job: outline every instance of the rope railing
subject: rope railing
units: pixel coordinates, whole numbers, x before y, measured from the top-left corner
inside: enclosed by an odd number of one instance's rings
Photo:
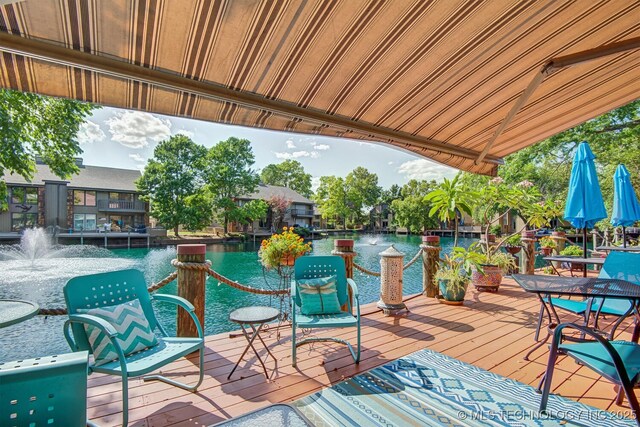
[[[380,277],[381,273],[370,270],[354,262],[353,264],[354,268],[355,268],[365,274],[377,277]],[[417,261],[420,257],[422,253],[423,248],[420,248],[414,257],[408,262],[403,266],[403,270],[407,269]]]
[[[211,262],[207,260],[205,263],[193,262],[181,262],[174,258],[171,263],[174,267],[191,270],[203,270],[212,277],[220,282],[232,287],[246,292],[263,295],[278,295],[290,293],[289,289],[272,290],[256,288],[248,285],[244,285],[236,281],[234,281],[222,275],[211,269]]]

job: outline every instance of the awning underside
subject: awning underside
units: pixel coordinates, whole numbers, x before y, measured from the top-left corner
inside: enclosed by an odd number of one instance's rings
[[[640,37],[640,2],[612,1],[402,1],[328,1],[197,1],[143,0],[134,1],[30,0],[0,6],[0,83],[2,87],[84,100],[106,105],[244,126],[385,142],[460,169],[493,175],[500,158],[604,112],[637,99],[640,92],[640,51],[631,49],[561,69],[544,79],[495,139],[494,134],[543,65],[554,58]],[[493,138],[485,157],[475,164],[480,154]]]

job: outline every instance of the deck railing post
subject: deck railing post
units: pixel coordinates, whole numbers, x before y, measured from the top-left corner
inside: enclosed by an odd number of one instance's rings
[[[403,311],[407,310],[406,306],[403,301],[403,262],[404,254],[400,252],[392,245],[389,248],[379,254],[381,258],[380,262],[381,266],[380,280],[380,299],[376,306],[382,309],[385,316],[396,315]]]
[[[195,314],[204,328],[205,298],[205,293],[206,271],[201,269],[190,269],[184,265],[184,267],[178,266],[178,295],[186,299],[194,305],[195,309]],[[205,263],[206,245],[202,244],[184,244],[177,246],[177,260],[182,263]],[[197,329],[188,313],[181,308],[178,308],[177,321],[177,336],[182,337],[198,337]]]
[[[353,261],[356,254],[354,250],[354,240],[350,239],[335,239],[334,242],[334,248],[331,253],[338,256],[342,257],[345,263],[346,270],[346,274],[347,278],[353,278]],[[351,289],[348,289],[349,295],[349,306],[353,308],[353,297]],[[343,311],[349,311],[346,303],[342,308]]]
[[[535,232],[524,230],[521,235],[521,244],[523,248],[522,253],[520,257],[520,264],[519,268],[520,274],[534,274],[535,270]]]
[[[555,256],[559,256],[560,252],[561,252],[565,249],[566,241],[566,233],[559,231],[554,231],[550,237],[556,244],[555,248],[552,249],[552,254]],[[561,262],[552,262],[555,268],[561,268]]]
[[[435,280],[435,275],[438,269],[441,248],[440,245],[440,236],[422,236],[422,245],[419,247],[422,249],[423,271],[423,295],[430,298],[435,298],[438,293],[438,286]]]

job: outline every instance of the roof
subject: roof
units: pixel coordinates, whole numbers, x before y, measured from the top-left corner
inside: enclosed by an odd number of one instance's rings
[[[53,173],[47,165],[41,164],[36,164],[36,172],[30,183],[18,174],[5,174],[2,178],[8,185],[23,184],[27,184],[44,185],[44,181],[67,181],[70,188],[80,188],[111,191],[119,191],[138,192],[134,182],[141,176],[140,170],[120,169],[87,165],[80,167],[80,173],[72,176],[69,180],[64,180]]]
[[[248,195],[239,196],[240,199],[257,200],[268,200],[274,196],[281,196],[293,203],[308,204],[314,204],[314,202],[291,189],[287,187],[277,186],[273,185],[259,184],[256,192]]]
[[[640,25],[640,1],[565,2],[550,0],[529,1],[411,0],[380,1],[356,0],[274,2],[269,0],[176,2],[114,0],[107,2],[62,2],[58,0],[28,0],[0,5],[0,86],[89,101],[105,105],[253,127],[382,142],[463,170],[493,175],[504,156],[638,98],[640,91]]]

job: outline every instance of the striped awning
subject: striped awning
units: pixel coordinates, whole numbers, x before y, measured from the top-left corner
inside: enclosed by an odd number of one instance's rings
[[[493,174],[502,157],[554,134],[640,97],[640,2],[636,0],[582,1],[550,0],[383,0],[4,0],[0,4],[0,83],[3,87],[94,102],[98,104],[253,127],[382,142],[466,171]]]

